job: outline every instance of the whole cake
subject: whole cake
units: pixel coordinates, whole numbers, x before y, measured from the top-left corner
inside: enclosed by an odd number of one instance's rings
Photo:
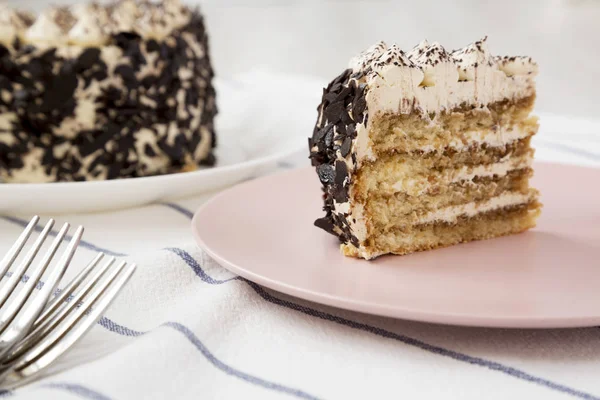
[[[537,64],[528,57],[495,57],[490,54],[484,39],[449,53],[440,44],[424,41],[406,53],[396,46],[378,43],[351,61],[349,68],[331,82],[324,91],[313,136],[309,139],[310,157],[323,186],[325,216],[315,221],[315,225],[339,237],[343,254],[368,259],[389,253],[402,254],[520,232],[533,227],[541,208],[536,190],[529,187],[534,152],[529,141],[538,129],[537,117],[529,115],[534,105]]]
[[[213,121],[216,113],[215,94],[205,26],[199,11],[190,9],[173,0],[156,3],[143,1],[124,0],[105,5],[93,4],[54,8],[36,17],[0,4],[0,182],[40,182],[97,180],[154,175],[192,170],[201,165],[214,165],[215,135]]]

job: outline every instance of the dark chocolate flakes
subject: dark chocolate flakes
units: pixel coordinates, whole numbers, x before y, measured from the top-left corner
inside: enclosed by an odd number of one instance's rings
[[[202,17],[195,11],[189,23],[163,40],[146,39],[133,32],[122,32],[111,37],[109,46],[118,46],[123,52],[123,58],[113,73],[102,58],[102,50],[94,47],[84,49],[76,58],[65,58],[54,48],[44,49],[28,44],[16,43],[13,50],[0,45],[0,113],[12,113],[16,116],[11,131],[10,142],[0,142],[0,176],[9,182],[13,171],[23,168],[23,157],[35,148],[41,148],[40,168],[55,181],[77,181],[92,179],[135,177],[151,174],[177,172],[192,162],[202,165],[214,165],[216,161],[212,152],[199,160],[195,150],[207,140],[211,140],[211,147],[215,146],[214,117],[216,113],[215,92],[212,84],[213,72],[208,54],[207,38]],[[92,102],[95,112],[93,126],[79,126],[74,113],[85,95],[87,102]],[[158,51],[168,57],[153,60],[152,75],[140,73],[147,63],[147,54]],[[191,78],[182,83],[178,72],[184,68],[192,71]],[[98,95],[85,92],[93,83],[101,88]],[[58,152],[54,149],[68,142],[68,151]],[[182,108],[179,98],[184,98],[183,112],[177,112]],[[192,111],[201,116],[196,123]],[[195,51],[199,47],[203,49],[202,54]],[[116,74],[122,80],[112,80]],[[152,159],[157,159],[156,167]]]
[[[335,183],[334,182],[335,172],[333,167],[329,164],[322,164],[318,166],[317,166],[316,170],[320,180],[322,184],[326,185]]]
[[[351,150],[352,138],[348,136],[349,137],[344,138],[340,151],[343,158],[347,157]]]
[[[360,121],[360,119],[362,115],[366,109],[366,100],[364,96],[362,96],[355,99],[355,100],[352,107],[352,114],[354,121]]]
[[[357,80],[363,77],[363,72],[353,73],[351,69],[347,69],[332,81],[323,92],[322,103],[318,108],[319,114],[318,122],[309,141],[311,164],[316,167],[316,171],[323,186],[325,216],[315,221],[314,225],[339,237],[340,241],[353,244],[358,247],[358,240],[353,235],[347,219],[348,215],[343,215],[335,213],[334,203],[346,203],[349,198],[348,190],[351,177],[346,161],[339,159],[340,154],[343,159],[351,155],[351,165],[356,165],[356,157],[351,153],[352,143],[356,136],[356,124],[362,122],[366,115],[366,84],[358,84]]]
[[[334,230],[334,226],[330,218],[324,217],[316,220],[315,220],[314,224],[315,226],[320,228],[331,234],[335,234]]]
[[[324,114],[329,122],[334,124],[341,120],[343,111],[345,113],[345,107],[343,101],[338,101],[331,104],[326,107]]]

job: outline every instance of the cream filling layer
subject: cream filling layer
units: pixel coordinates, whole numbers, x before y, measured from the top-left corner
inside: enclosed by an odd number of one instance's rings
[[[470,203],[458,206],[453,206],[434,211],[426,214],[417,220],[414,225],[426,224],[438,221],[442,221],[451,223],[455,223],[460,216],[472,217],[478,214],[506,207],[516,205],[524,204],[528,203],[535,198],[535,192],[525,194],[518,192],[507,192],[483,202],[477,203]]]
[[[495,131],[473,131],[461,133],[461,136],[454,139],[449,142],[441,141],[434,144],[428,144],[414,148],[412,151],[422,151],[426,153],[443,150],[444,148],[449,147],[457,151],[461,151],[473,146],[485,144],[488,147],[502,147],[517,141],[531,136],[536,133],[530,129],[512,128],[500,128]],[[353,144],[353,148],[359,164],[364,160],[375,161],[377,157],[373,151],[373,144],[369,134],[369,129],[362,124],[357,124],[357,137]]]
[[[474,131],[462,133],[460,138],[455,138],[447,144],[441,144],[437,146],[433,145],[426,145],[415,149],[426,153],[434,151],[439,151],[445,148],[446,146],[458,151],[461,151],[476,145],[478,146],[485,145],[492,148],[503,147],[517,141],[531,136],[535,133],[530,129],[509,129],[503,128],[496,131]]]
[[[446,170],[437,174],[423,175],[418,178],[407,178],[398,180],[392,187],[393,192],[403,192],[413,196],[417,196],[426,193],[433,188],[441,184],[446,185],[452,183],[467,181],[471,181],[477,177],[492,177],[496,176],[501,177],[507,175],[510,171],[520,169],[531,167],[533,160],[533,155],[529,154],[525,156],[514,158],[509,155],[499,162],[491,164],[472,166],[465,166],[456,169]]]
[[[535,191],[526,194],[515,192],[507,192],[503,194],[484,202],[476,203],[470,203],[458,206],[449,207],[431,212],[423,216],[416,222],[413,225],[425,224],[440,221],[455,223],[460,216],[472,217],[478,214],[515,205],[526,204],[533,200],[537,196]],[[386,253],[382,251],[369,252],[362,245],[366,238],[366,232],[359,231],[357,237],[361,243],[358,252],[359,256],[368,259],[374,258]],[[364,227],[364,219],[353,225]],[[408,243],[413,239],[409,236],[403,239]]]

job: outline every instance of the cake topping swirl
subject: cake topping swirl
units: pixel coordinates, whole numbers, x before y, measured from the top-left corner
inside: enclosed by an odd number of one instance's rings
[[[130,32],[135,31],[135,26],[136,22],[140,16],[141,12],[135,0],[121,0],[113,9],[111,15],[114,25],[114,30],[121,32]]]
[[[475,69],[486,66],[493,67],[495,64],[495,60],[491,56],[487,48],[487,36],[482,39],[462,49],[456,50],[451,53],[452,58],[458,67],[459,73],[459,80],[464,81],[473,81],[475,78]]]
[[[10,8],[4,4],[0,4],[0,44],[12,44],[12,43],[18,35],[18,33],[26,28],[26,23],[18,13]]]
[[[407,67],[415,67],[415,65],[407,56],[396,44],[391,46],[372,63],[373,70],[378,71],[383,69],[388,66]]]
[[[420,87],[430,87],[438,85],[444,85],[448,82],[454,82],[458,81],[458,73],[455,65],[450,55],[439,43],[435,42],[430,45],[425,39],[409,53],[409,58],[422,69],[424,75]]]
[[[104,45],[109,41],[110,37],[123,32],[136,34],[144,38],[149,38],[161,40],[176,30],[181,28],[189,23],[192,15],[189,9],[181,4],[178,0],[168,0],[158,3],[142,0],[120,0],[109,4],[78,4],[68,7],[53,7],[35,18],[23,18],[23,14],[16,11],[5,5],[0,4],[0,44],[11,45],[15,39],[21,39],[30,44],[41,44],[45,46],[52,44],[70,44],[80,46],[96,47]]]
[[[73,27],[69,30],[67,35],[70,43],[78,45],[91,46],[99,46],[104,45],[107,41],[109,36],[103,31],[102,26],[106,26],[108,21],[108,17],[105,9],[102,9],[97,6],[91,5],[76,9],[75,13],[77,20]]]
[[[61,42],[64,38],[64,34],[62,30],[55,21],[53,11],[49,11],[44,13],[37,18],[31,27],[26,30],[24,35],[25,39],[28,43],[54,43]]]
[[[387,50],[387,45],[384,41],[380,41],[366,50],[361,53],[356,57],[352,58],[349,64],[349,68],[356,72],[358,71],[362,71],[370,67],[372,63],[376,60]]]
[[[350,67],[356,76],[365,77],[361,82],[365,82],[371,89],[366,99],[370,115],[379,112],[398,112],[406,114],[416,111],[425,116],[452,108],[462,104],[479,106],[500,100],[524,97],[532,93],[533,87],[530,75],[537,74],[537,68],[530,58],[522,57],[498,58],[491,55],[487,48],[487,37],[462,48],[449,53],[438,43],[421,42],[406,54],[395,45],[388,46],[383,42],[379,42],[351,61]]]
[[[427,41],[422,41],[421,45],[425,44],[426,46],[422,49],[419,45],[419,52],[415,54],[411,52],[408,57],[418,65],[419,65],[423,68],[435,66],[440,63],[452,62],[450,55],[438,42],[434,42],[433,44],[429,45]]]
[[[503,71],[507,76],[524,75],[529,74],[529,75],[538,73],[538,66],[536,62],[531,59],[533,58],[526,56],[499,56],[495,58],[495,60],[499,69]]]
[[[55,23],[59,26],[62,32],[67,32],[75,25],[77,21],[77,17],[73,13],[70,7],[58,7],[52,11],[52,15]]]

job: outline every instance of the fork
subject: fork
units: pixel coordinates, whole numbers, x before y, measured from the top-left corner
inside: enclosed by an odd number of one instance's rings
[[[69,224],[64,224],[40,262],[34,268],[30,268],[56,221],[50,219],[22,261],[6,281],[0,283],[0,360],[21,339],[27,334],[47,303],[68,266],[75,252],[83,233],[83,227],[79,227],[74,235],[60,260],[50,272],[46,282],[30,302],[26,303],[31,296],[35,286],[50,264],[69,229]],[[0,263],[0,276],[4,276],[12,266],[39,222],[39,217],[35,216]],[[19,283],[27,272],[31,272],[21,291],[16,290]]]
[[[17,387],[34,379],[37,374],[46,368],[73,346],[97,321],[105,310],[112,302],[135,271],[136,265],[123,261],[111,268],[116,260],[115,256],[110,258],[100,267],[96,268],[105,255],[100,253],[62,290],[49,302],[50,295],[55,291],[79,244],[83,231],[83,227],[79,227],[71,239],[62,257],[50,272],[40,291],[26,304],[35,286],[55,255],[69,228],[69,224],[65,224],[59,232],[46,254],[33,271],[21,291],[10,297],[18,283],[28,270],[43,243],[54,225],[52,218],[46,225],[25,258],[5,283],[0,284],[0,386],[4,388]],[[7,272],[23,248],[39,221],[39,216],[32,219],[0,264],[0,277]]]

